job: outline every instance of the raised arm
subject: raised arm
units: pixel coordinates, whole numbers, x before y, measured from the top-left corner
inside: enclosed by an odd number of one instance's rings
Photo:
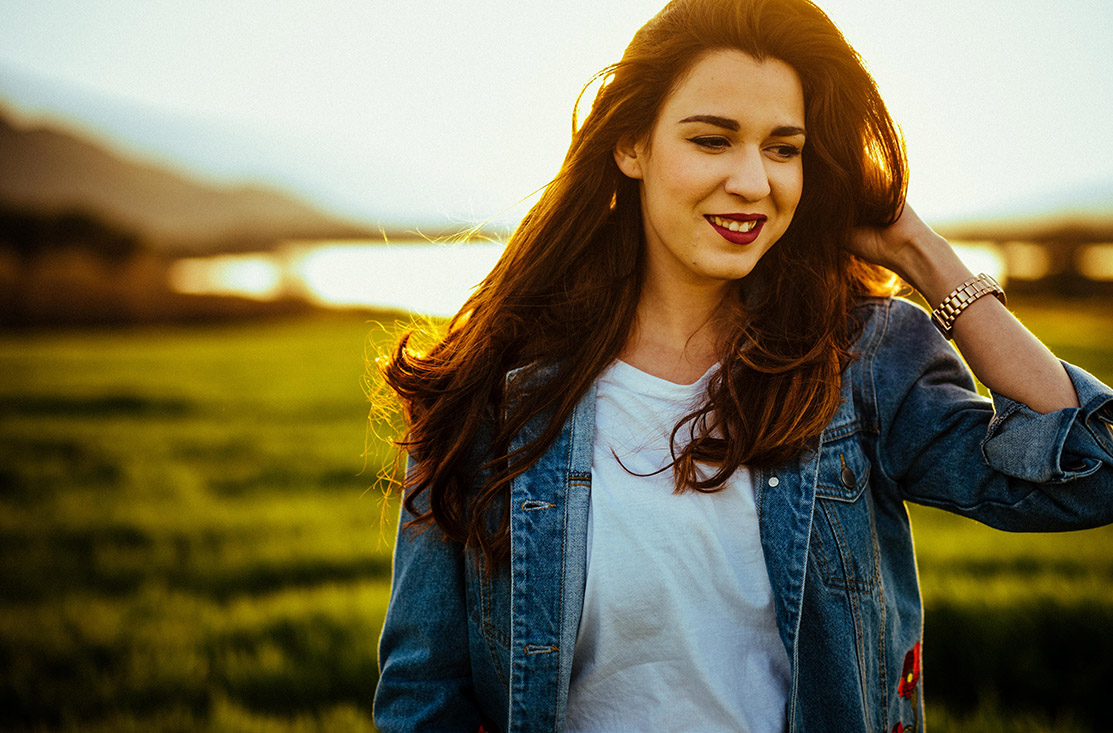
[[[953,339],[967,363],[979,380],[995,393],[1024,404],[1041,414],[1079,406],[1071,381],[1059,360],[1039,342],[996,298],[988,296],[980,298],[964,310],[953,324]],[[862,258],[890,269],[918,290],[932,307],[936,307],[957,287],[973,276],[948,243],[923,222],[907,205],[898,220],[887,228],[859,228],[848,248]]]

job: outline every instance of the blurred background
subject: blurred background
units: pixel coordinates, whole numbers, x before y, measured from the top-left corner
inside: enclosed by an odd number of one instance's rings
[[[450,315],[496,260],[505,237],[558,167],[569,139],[573,101],[593,73],[618,58],[635,30],[660,8],[661,0],[568,1],[561,4],[303,1],[0,0],[0,728],[7,730],[370,730],[378,635],[387,599],[396,503],[383,497],[390,420],[367,420],[368,364],[413,315]],[[1103,0],[937,2],[832,0],[821,3],[866,60],[908,141],[911,204],[981,269],[1002,278],[1017,313],[1057,354],[1113,382],[1113,8]],[[1048,536],[1006,535],[945,514],[912,507],[927,614],[924,647],[929,718],[935,730],[1101,731],[1113,664],[1113,532],[1104,529]]]

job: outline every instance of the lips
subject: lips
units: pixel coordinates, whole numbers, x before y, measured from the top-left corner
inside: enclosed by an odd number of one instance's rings
[[[735,244],[747,244],[753,242],[758,236],[767,218],[763,215],[753,214],[722,214],[720,215],[708,215],[704,217],[715,230],[719,234],[728,241]]]

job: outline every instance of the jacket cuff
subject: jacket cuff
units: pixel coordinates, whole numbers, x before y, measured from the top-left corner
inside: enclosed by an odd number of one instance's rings
[[[1113,391],[1083,369],[1062,362],[1074,387],[1080,406],[1041,415],[1023,404],[997,394],[993,395],[995,414],[982,445],[982,453],[991,467],[1013,477],[1037,483],[1061,483],[1092,474],[1100,469],[1103,463],[1113,464]]]

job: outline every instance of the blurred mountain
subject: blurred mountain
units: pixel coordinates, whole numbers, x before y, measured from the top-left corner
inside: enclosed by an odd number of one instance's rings
[[[154,164],[137,160],[81,136],[45,125],[22,125],[0,112],[0,201],[12,206],[51,211],[82,209],[131,228],[156,248],[179,251],[204,252],[266,248],[283,239],[379,238],[379,232],[364,224],[345,221],[322,212],[287,194],[257,186],[221,186],[201,182]]]
[[[986,213],[945,222],[935,222],[934,227],[945,236],[953,239],[976,240],[1046,242],[1113,242],[1113,179],[1069,190],[1054,192],[1040,198],[1018,202]]]
[[[375,238],[381,237],[380,226],[391,239],[409,239],[416,235],[449,238],[477,223],[427,207],[393,209],[387,201],[397,201],[397,176],[390,171],[399,164],[392,151],[379,160],[356,154],[341,140],[318,137],[303,130],[270,128],[263,130],[111,95],[0,61],[0,115],[7,106],[10,119],[41,125],[87,140],[97,141],[119,156],[147,162],[217,187],[243,181],[264,181],[268,187],[287,192],[332,216],[375,228]],[[487,236],[505,237],[507,222],[485,227]]]
[[[274,165],[274,141],[254,130],[124,98],[111,96],[67,81],[46,76],[0,62],[0,109],[8,106],[9,116],[27,123],[35,122],[91,140],[99,141],[128,157],[150,162],[211,183],[230,183],[243,180],[274,181],[272,185],[283,190],[302,190],[298,180],[282,175],[285,169]],[[308,156],[305,150],[297,149],[286,162],[299,163]]]

